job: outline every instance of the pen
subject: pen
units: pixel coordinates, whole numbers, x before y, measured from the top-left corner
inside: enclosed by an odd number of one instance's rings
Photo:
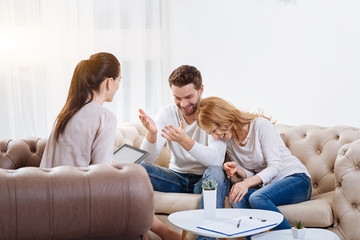
[[[241,219],[239,219],[237,226],[238,229],[240,227]]]
[[[250,215],[249,219],[254,219],[262,222],[266,222],[268,220],[264,219],[258,218],[255,218],[251,216]]]

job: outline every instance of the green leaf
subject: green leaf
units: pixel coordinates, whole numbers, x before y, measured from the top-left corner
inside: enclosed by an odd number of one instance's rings
[[[217,188],[218,184],[215,180],[211,179],[208,179],[202,182],[202,186],[203,190],[215,190]]]

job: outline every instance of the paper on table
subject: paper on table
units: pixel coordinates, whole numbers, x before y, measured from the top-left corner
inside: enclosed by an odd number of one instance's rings
[[[197,227],[197,228],[229,236],[237,235],[238,234],[245,233],[267,227],[275,226],[279,223],[271,222],[269,220],[256,218],[249,216],[242,216],[238,218],[227,219],[213,222],[209,224],[205,224]],[[239,220],[241,220],[240,225],[241,226],[237,227]]]

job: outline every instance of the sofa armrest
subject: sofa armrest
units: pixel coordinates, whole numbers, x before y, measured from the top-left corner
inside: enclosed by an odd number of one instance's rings
[[[153,196],[153,189],[146,171],[142,166],[135,164],[120,164],[118,165],[94,165],[84,168],[79,168],[64,166],[48,169],[43,169],[32,167],[26,167],[15,170],[8,170],[0,169],[0,239],[79,239],[113,237],[120,239],[140,239],[148,230],[152,224],[154,211]]]
[[[334,216],[334,231],[344,239],[360,239],[360,229],[358,225],[360,221],[360,148],[360,140],[355,141],[355,142],[347,144],[340,148],[335,163],[335,169],[336,186],[334,194],[333,206]]]

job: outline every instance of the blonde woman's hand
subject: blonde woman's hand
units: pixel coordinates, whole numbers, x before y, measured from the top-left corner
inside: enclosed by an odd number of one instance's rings
[[[231,190],[229,194],[229,199],[230,203],[234,203],[233,204],[237,203],[241,201],[248,191],[249,186],[247,185],[245,181],[240,181],[242,182],[238,182],[232,186]]]
[[[226,162],[223,164],[223,168],[226,173],[227,177],[228,178],[232,177],[237,171],[237,167],[238,169],[236,162]]]
[[[174,141],[179,143],[184,149],[188,151],[192,148],[195,143],[195,141],[190,137],[186,134],[185,129],[185,125],[183,121],[180,122],[180,127],[178,128],[172,125],[168,125],[163,128],[165,129],[162,129],[163,134],[162,132],[161,136],[170,141]]]
[[[172,125],[168,125],[163,128],[165,129],[162,129],[163,134],[162,132],[161,136],[171,141],[180,142],[184,140],[184,139],[188,137],[186,133],[185,132],[185,126],[182,120],[180,123],[180,127],[178,128]]]

